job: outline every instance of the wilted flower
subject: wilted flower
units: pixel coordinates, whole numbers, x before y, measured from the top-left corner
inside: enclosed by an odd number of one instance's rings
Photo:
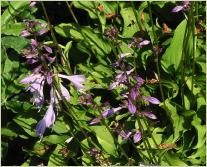
[[[109,28],[105,31],[104,35],[105,33],[105,37],[106,36],[111,39],[114,40],[117,38],[119,32],[117,28],[114,26]]]
[[[41,138],[43,135],[46,129],[46,128],[50,128],[54,125],[55,119],[55,113],[53,107],[53,103],[51,102],[45,115],[42,120],[40,120],[36,127],[36,132],[37,136]]]
[[[178,5],[172,9],[172,12],[176,13],[183,10],[184,11],[185,11],[189,10],[190,4],[190,2],[186,0],[186,1],[181,2],[184,3],[182,5]]]

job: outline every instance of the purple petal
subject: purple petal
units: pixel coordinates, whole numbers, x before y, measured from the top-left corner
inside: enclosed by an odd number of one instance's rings
[[[110,84],[109,89],[109,90],[113,90],[118,84],[119,86],[119,82],[114,82]]]
[[[36,127],[36,132],[37,136],[41,138],[43,135],[46,129],[46,124],[44,119],[40,120]]]
[[[122,138],[122,139],[127,140],[130,136],[132,133],[133,132],[127,132],[127,133],[122,130],[119,134]]]
[[[135,78],[137,82],[137,84],[139,87],[143,85],[145,81],[144,79],[138,76],[135,77],[137,78]]]
[[[36,34],[38,36],[40,36],[44,34],[49,30],[47,29],[43,29],[39,30]]]
[[[33,49],[37,47],[38,46],[38,42],[34,39],[31,39],[31,45]]]
[[[55,120],[55,113],[53,107],[53,103],[50,103],[50,104],[46,113],[43,119],[45,120],[45,124],[47,128],[51,128],[54,124]]]
[[[35,69],[32,70],[33,73],[39,73],[41,71],[42,67],[42,65],[37,66]]]
[[[132,88],[130,92],[130,95],[131,99],[135,100],[137,98],[138,94],[138,90],[136,88]]]
[[[52,49],[49,47],[45,45],[43,45],[44,49],[49,53],[52,53]]]
[[[96,118],[92,119],[89,123],[89,125],[93,125],[99,123],[100,122],[100,118]]]
[[[53,63],[55,61],[56,57],[51,57],[47,55],[46,56],[47,60],[51,63]]]
[[[179,5],[175,7],[172,9],[173,14],[174,13],[176,13],[182,10],[183,10],[184,7],[183,6],[179,6]]]
[[[23,30],[20,34],[20,36],[25,37],[27,37],[31,35],[31,33],[27,30]]]
[[[133,137],[133,139],[134,143],[135,143],[139,142],[142,138],[142,136],[140,132],[136,132]]]
[[[27,59],[26,63],[27,61],[27,64],[33,64],[39,61],[37,60],[39,59],[28,58],[30,59]]]
[[[27,84],[33,82],[34,82],[34,80],[41,77],[41,75],[39,74],[32,74],[24,78],[19,82],[23,84]]]
[[[73,83],[77,90],[85,88],[84,87],[82,84],[84,82],[85,82],[86,79],[84,75],[78,75],[68,76],[60,74],[58,74],[59,77],[64,78],[69,80]]]
[[[149,118],[155,120],[153,119],[157,119],[156,115],[153,113],[149,111],[146,111],[142,112],[143,115]]]
[[[157,98],[153,97],[143,97],[143,99],[153,104],[160,104],[160,102]]]
[[[139,49],[140,48],[142,48],[144,46],[149,44],[151,42],[149,40],[145,40],[141,42],[138,44]]]
[[[52,72],[48,72],[46,78],[48,84],[50,85],[52,82]]]
[[[101,113],[104,118],[108,117],[114,113],[113,109],[109,109]]]
[[[67,89],[61,84],[60,85],[61,92],[64,98],[69,101],[70,99],[70,95]]]
[[[128,108],[129,110],[133,115],[136,111],[136,106],[130,101],[132,100],[128,100]]]

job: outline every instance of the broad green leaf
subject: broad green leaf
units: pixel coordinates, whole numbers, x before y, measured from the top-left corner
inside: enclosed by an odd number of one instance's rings
[[[59,134],[66,133],[68,133],[69,129],[68,125],[62,120],[62,118],[61,118],[57,120],[56,120],[54,125],[53,128],[54,131]]]
[[[201,92],[201,88],[194,79],[193,92],[192,93],[195,95],[199,94]],[[192,79],[194,78],[190,77],[185,77],[186,83],[190,91],[191,90],[192,91]]]
[[[82,40],[84,39],[80,31],[79,29],[78,31],[77,25],[70,23],[62,23],[56,26],[55,27],[55,31],[60,35],[64,37],[69,38],[76,40]]]
[[[166,91],[168,94],[168,98],[174,98],[178,95],[179,89],[178,85],[173,81],[167,80],[162,79],[160,82],[163,86],[167,88],[167,91]]]
[[[135,33],[139,31],[139,27],[137,21],[136,22],[136,17],[135,15],[132,7],[127,7],[129,8],[122,8],[120,12],[121,15],[124,21],[123,35],[122,33],[122,35],[127,38],[131,38]]]
[[[43,138],[43,142],[45,142],[49,144],[60,144],[65,142],[66,140],[67,138],[68,140],[68,135],[51,135],[47,136]]]
[[[175,31],[173,38],[170,45],[165,52],[161,59],[161,64],[164,71],[168,73],[174,73],[172,72],[177,71],[180,65],[182,56],[183,47],[183,43],[185,31],[187,23],[186,19],[185,21],[184,19],[178,26]],[[191,35],[189,40],[192,40]],[[189,54],[188,56],[190,56]]]
[[[12,20],[12,18],[16,16],[22,12],[26,6],[29,6],[29,1],[14,1],[9,3],[9,7],[5,10],[1,17],[1,25],[7,24],[8,22]]]
[[[2,26],[1,33],[7,35],[19,36],[21,32],[25,29],[25,25],[22,23],[15,23],[11,24],[6,24]]]
[[[166,162],[170,163],[167,165],[174,166],[188,166],[184,161],[179,158],[179,156],[174,153],[168,152],[165,154],[165,158],[168,160]]]
[[[178,115],[177,107],[176,107],[175,103],[170,102],[168,99],[164,101],[166,102],[164,104],[164,102],[160,104],[160,108],[161,107],[167,111],[171,119],[173,125],[174,131],[174,138],[173,140],[175,141],[179,139],[182,135],[182,134],[184,131],[185,130],[183,126],[184,120],[184,118],[180,115]]]
[[[67,56],[68,56],[70,49],[72,46],[72,41],[69,41],[66,45],[64,51],[64,55]]]
[[[33,125],[34,125],[38,122],[30,116],[32,115],[30,114],[28,114],[27,117],[24,115],[20,115],[13,119],[13,121],[17,123],[26,133],[33,137],[37,137],[36,136],[35,130]]]
[[[21,50],[27,46],[28,44],[28,40],[22,37],[9,36],[5,36],[7,37],[4,37],[1,39],[2,45],[6,47],[7,48],[11,48],[18,52],[19,53],[21,53]]]
[[[116,147],[114,143],[114,140],[111,134],[105,126],[94,126],[89,128],[92,129],[95,133],[98,140],[98,141],[104,150],[105,151],[109,154],[115,156],[117,155],[117,151]]]
[[[10,129],[6,128],[1,128],[1,134],[2,136],[11,137],[17,137],[18,135],[18,134]]]
[[[76,8],[82,9],[87,11],[89,14],[90,18],[95,19],[97,19],[97,11],[96,7],[98,6],[97,3],[98,2],[92,1],[74,1],[73,4]]]
[[[193,147],[199,149],[200,147],[204,147],[205,144],[204,144],[206,140],[206,127],[205,125],[201,125],[201,119],[195,115],[193,120],[192,123],[192,124],[195,128],[197,132],[197,140],[198,140],[196,145],[197,146]]]

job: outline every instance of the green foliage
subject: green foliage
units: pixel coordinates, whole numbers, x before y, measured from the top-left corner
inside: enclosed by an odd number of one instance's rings
[[[206,2],[192,2],[188,10],[175,13],[171,12],[176,5],[182,5],[182,2],[153,2],[85,1],[61,2],[39,2],[33,7],[29,1],[17,1],[11,2],[1,1],[2,10],[1,29],[2,36],[1,43],[1,115],[2,119],[1,138],[2,165],[11,165],[34,166],[38,165],[59,166],[72,166],[76,165],[93,166],[117,165],[136,166],[146,165],[181,166],[206,165],[206,71],[205,8]],[[21,84],[20,81],[32,73],[42,75],[44,79],[43,90],[44,102],[41,107],[37,107],[34,102],[35,98],[39,97],[39,90],[32,91],[27,87],[39,85],[38,79],[28,84]],[[41,23],[46,24],[48,32],[42,35],[34,34],[28,37],[20,37],[21,32],[26,28],[24,20],[30,20]],[[70,79],[61,78],[56,74],[73,75],[84,75],[86,79],[83,90],[75,88],[80,78]],[[47,126],[41,139],[37,137],[36,130],[37,124],[41,119],[46,120]],[[55,122],[49,125],[53,118],[49,115],[48,107],[52,102],[52,96],[58,97],[58,103],[53,104],[55,115]],[[151,104],[143,98],[152,96],[160,100],[160,105]],[[145,82],[134,92],[130,92],[138,82],[136,76],[142,77]],[[33,43],[32,54],[23,56],[31,44],[31,39],[37,40],[38,46]],[[129,110],[129,103],[130,99],[136,107],[136,114],[131,114]],[[67,92],[60,89],[60,82],[70,94],[70,99],[64,98]],[[134,139],[137,132],[141,132],[141,140],[135,143]],[[153,113],[158,119],[153,119],[146,115],[147,111]],[[37,24],[33,30],[38,31],[42,29],[42,24]],[[29,58],[39,61],[31,64],[25,63]],[[150,40],[149,44],[140,46],[141,41]],[[46,46],[52,47],[52,54],[48,53]],[[109,90],[111,84],[118,84],[113,90]],[[136,100],[132,100],[133,93],[138,94]],[[52,83],[48,82],[50,78],[49,72],[52,72]],[[130,137],[124,136],[124,132],[131,133]],[[54,61],[48,59],[48,55],[55,58]],[[12,150],[17,150],[16,154],[11,154]],[[132,76],[127,71],[132,69]],[[41,70],[34,69],[41,66]],[[98,121],[92,125],[91,121]],[[39,127],[44,129],[44,124]],[[52,87],[55,91],[51,92]],[[134,46],[130,46],[133,42]]]

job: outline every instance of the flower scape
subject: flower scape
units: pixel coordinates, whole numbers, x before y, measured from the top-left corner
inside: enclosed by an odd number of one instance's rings
[[[206,1],[200,1],[84,1],[2,1],[1,30],[2,41],[1,50],[1,110],[1,137],[2,152],[1,163],[5,166],[40,166],[164,166],[206,166],[206,160],[206,56]]]

